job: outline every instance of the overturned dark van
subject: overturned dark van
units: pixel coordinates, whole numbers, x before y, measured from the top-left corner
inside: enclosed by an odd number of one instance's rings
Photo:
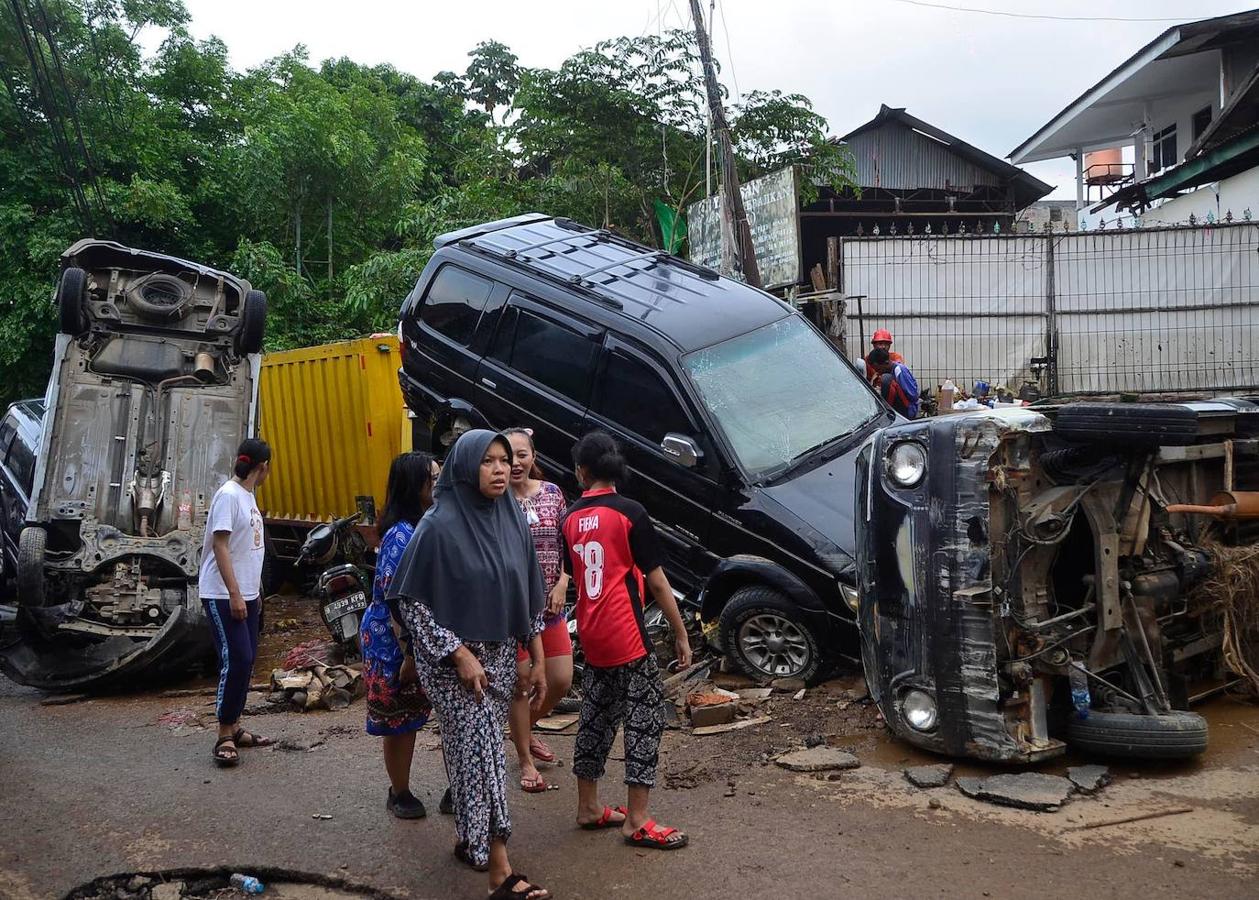
[[[815,677],[829,659],[856,652],[852,507],[854,456],[864,441],[895,418],[832,344],[794,308],[770,295],[658,250],[562,219],[533,214],[441,236],[436,252],[401,309],[402,391],[422,425],[414,443],[440,451],[471,427],[531,426],[545,473],[574,495],[570,451],[580,434],[597,427],[613,433],[625,448],[633,479],[626,489],[656,520],[670,553],[669,574],[677,587],[696,599],[726,652],[752,677]]]
[[[103,241],[83,240],[66,250],[55,298],[59,329],[38,446],[15,557],[16,604],[4,618],[10,623],[0,638],[0,667],[16,682],[52,690],[107,687],[164,672],[185,672],[213,653],[196,589],[205,519],[213,492],[230,476],[235,448],[253,429],[266,306],[265,296],[235,276],[188,261]]]
[[[1191,756],[1206,749],[1207,723],[1189,709],[1192,686],[1224,675],[1220,650],[1227,628],[1228,567],[1251,553],[1259,533],[1259,482],[1259,407],[1246,399],[1178,403],[1090,403],[940,416],[882,430],[860,455],[856,506],[863,661],[869,688],[892,730],[910,743],[941,753],[997,761],[1030,762],[1062,753],[1068,745],[1113,756],[1171,758]]]

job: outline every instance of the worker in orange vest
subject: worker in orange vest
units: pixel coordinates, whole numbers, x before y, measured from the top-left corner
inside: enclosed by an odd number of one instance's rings
[[[886,329],[880,328],[874,332],[871,342],[873,348],[887,351],[890,364],[904,363],[903,356],[891,350],[893,335]],[[877,386],[881,374],[870,364],[869,355],[864,358],[865,364],[865,372],[868,379]]]

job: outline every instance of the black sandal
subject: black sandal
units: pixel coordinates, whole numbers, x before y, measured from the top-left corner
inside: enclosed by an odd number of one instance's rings
[[[218,739],[214,745],[213,752],[213,758],[216,765],[224,768],[233,767],[239,764],[240,760],[239,752],[235,746],[233,736],[225,736]],[[223,745],[234,744],[230,748]]]
[[[489,896],[489,900],[551,900],[552,896],[549,890],[539,885],[530,884],[524,874],[512,873]],[[513,889],[522,884],[529,885],[526,889],[518,891]]]
[[[467,843],[460,842],[455,845],[453,852],[454,857],[460,862],[478,872],[486,872],[489,868],[489,863],[478,864],[472,858],[468,850]]]
[[[271,746],[276,742],[272,739],[251,733],[242,728],[238,728],[232,737],[232,740],[238,748],[250,748]]]

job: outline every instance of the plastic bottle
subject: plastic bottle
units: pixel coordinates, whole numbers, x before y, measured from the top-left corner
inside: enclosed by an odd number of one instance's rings
[[[1071,695],[1076,717],[1080,720],[1084,720],[1088,718],[1091,702],[1087,676],[1083,669],[1073,662],[1069,669],[1069,681],[1071,689]]]
[[[230,883],[232,887],[244,893],[251,894],[260,894],[264,892],[265,887],[256,877],[245,875],[237,872],[230,877]]]
[[[940,392],[939,410],[945,411],[953,409],[956,392],[956,385],[952,380],[946,378],[941,387]]]

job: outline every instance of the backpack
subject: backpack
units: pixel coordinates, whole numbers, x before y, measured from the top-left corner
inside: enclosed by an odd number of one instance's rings
[[[881,393],[885,400],[909,419],[917,419],[920,409],[920,392],[915,378],[907,366],[898,364],[893,367],[893,372],[881,378],[882,386]]]

